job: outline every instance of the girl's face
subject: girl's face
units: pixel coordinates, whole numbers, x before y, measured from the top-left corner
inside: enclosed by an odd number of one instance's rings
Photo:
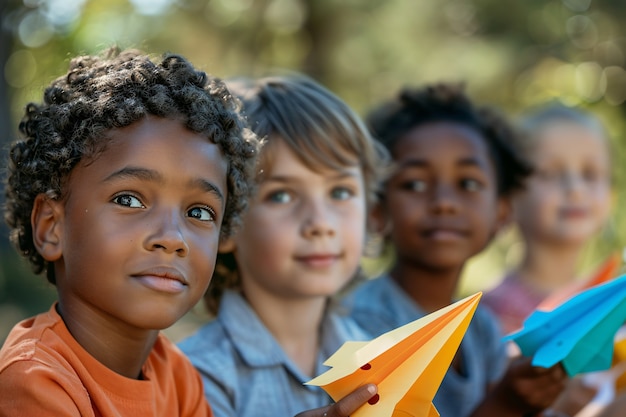
[[[476,130],[461,124],[446,122],[435,122],[415,128],[399,140],[393,150],[393,157],[397,165],[397,170],[386,185],[382,212],[391,227],[390,237],[395,247],[399,262],[409,263],[416,267],[442,269],[459,268],[472,256],[484,248],[499,225],[500,215],[505,212],[497,194],[496,172],[489,155],[487,144]]]
[[[302,163],[279,138],[271,147],[272,154],[255,197],[251,202],[244,217],[242,226],[234,237],[235,254],[244,292],[248,297],[263,295],[267,298],[298,299],[333,295],[353,277],[358,267],[365,239],[366,208],[364,182],[360,167],[355,158],[355,165],[339,170],[323,168],[318,172],[312,170]]]
[[[599,230],[609,216],[611,200],[610,160],[606,139],[576,123],[562,121],[553,123],[541,129],[534,139],[531,157],[535,167],[535,173],[529,178],[525,189],[514,198],[514,212],[521,231],[527,240],[563,244],[583,244]]]

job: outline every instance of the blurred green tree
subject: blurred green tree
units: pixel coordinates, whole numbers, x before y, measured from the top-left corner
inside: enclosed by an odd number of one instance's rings
[[[25,103],[40,100],[42,89],[55,77],[64,72],[69,58],[78,54],[93,53],[113,44],[159,53],[169,50],[183,54],[209,73],[219,76],[260,75],[280,68],[305,72],[329,87],[362,114],[402,86],[442,80],[466,81],[469,92],[481,102],[492,103],[513,114],[527,107],[554,99],[593,110],[605,121],[615,144],[616,209],[624,203],[624,193],[620,192],[624,179],[624,117],[626,93],[626,13],[621,0],[386,0],[88,0],[5,0],[0,7],[0,60],[3,70],[0,79],[0,141],[3,165],[7,145],[14,137]],[[0,231],[0,312],[3,328],[11,325],[19,318],[47,308],[55,295],[42,277],[34,277],[9,244],[4,223]],[[477,267],[469,270],[485,278],[465,285],[466,292],[487,284],[504,268],[516,237],[508,233],[475,262]],[[623,246],[626,216],[615,209],[613,225],[590,249],[585,263],[594,265],[609,251],[617,250]]]

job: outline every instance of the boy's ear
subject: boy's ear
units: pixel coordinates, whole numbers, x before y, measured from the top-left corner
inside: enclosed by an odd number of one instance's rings
[[[38,194],[34,201],[33,208],[31,215],[31,222],[34,244],[37,250],[46,261],[53,262],[61,258],[62,254],[62,233],[63,211],[63,203],[53,199],[44,194]]]
[[[231,236],[219,242],[218,253],[229,253],[234,251],[236,247],[235,240],[233,236]]]
[[[512,202],[510,198],[498,198],[497,221],[495,231],[496,233],[503,229],[512,223],[514,218],[513,214],[513,207]]]
[[[384,238],[388,237],[391,230],[391,221],[387,215],[382,203],[375,203],[372,208],[368,217],[369,224],[369,228],[372,232],[381,236]]]

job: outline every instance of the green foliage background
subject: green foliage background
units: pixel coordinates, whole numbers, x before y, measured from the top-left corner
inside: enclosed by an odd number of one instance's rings
[[[39,101],[43,89],[51,79],[65,72],[69,59],[78,54],[97,52],[110,45],[135,47],[157,54],[170,50],[184,55],[206,72],[225,78],[238,75],[262,75],[279,68],[303,71],[330,88],[362,114],[403,86],[438,81],[466,81],[470,93],[477,101],[499,106],[513,116],[529,106],[556,99],[595,111],[607,125],[614,147],[615,165],[615,213],[608,227],[589,247],[581,264],[581,272],[601,262],[611,252],[621,250],[624,239],[623,187],[624,175],[624,102],[626,95],[626,11],[621,0],[183,0],[5,0],[0,7],[1,28],[0,37],[0,137],[3,171],[7,145],[14,139],[23,108],[28,101]],[[47,309],[55,296],[43,277],[35,277],[8,243],[6,226],[2,225],[0,243],[0,342],[19,319]],[[489,249],[472,261],[465,274],[461,292],[470,292],[491,286],[519,253],[515,231],[505,231]],[[367,261],[365,267],[372,273],[383,268],[385,263]]]

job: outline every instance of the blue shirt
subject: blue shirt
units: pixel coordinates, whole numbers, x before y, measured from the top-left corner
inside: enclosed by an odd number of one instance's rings
[[[322,363],[347,340],[366,340],[367,334],[356,325],[350,317],[327,312],[321,327],[321,343],[315,375],[305,375],[285,353],[274,337],[239,293],[228,290],[223,297],[217,318],[204,326],[195,334],[181,342],[179,346],[200,373],[203,379],[205,396],[209,401],[216,417],[289,417],[303,411],[331,404],[332,400],[320,387],[303,385],[312,378],[329,369]]]
[[[467,417],[482,402],[490,384],[500,379],[507,365],[506,346],[501,340],[502,336],[496,319],[489,310],[479,305],[462,341],[460,348],[464,369],[463,376],[451,368],[445,376],[433,402],[442,417]],[[426,313],[388,275],[365,282],[344,299],[344,305],[351,310],[351,314],[357,323],[374,337],[424,316]]]

